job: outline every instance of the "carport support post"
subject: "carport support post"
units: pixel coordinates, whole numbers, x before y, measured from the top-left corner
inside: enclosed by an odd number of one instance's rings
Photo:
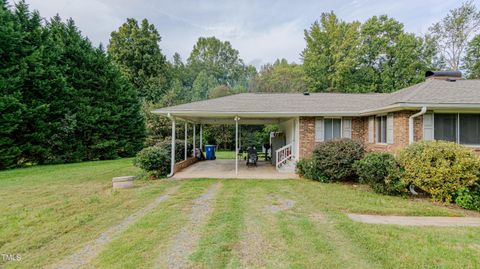
[[[202,149],[203,145],[203,124],[200,124],[200,137],[199,146],[200,150],[204,151],[203,150],[203,147]]]
[[[185,122],[185,126],[184,145],[185,149],[184,147],[184,160],[187,160],[188,156],[187,155],[188,149],[187,151],[188,143],[188,124],[189,123]]]
[[[239,150],[238,145],[239,147],[238,125],[238,121],[241,119],[237,116],[234,117],[236,129],[235,134],[235,169],[235,173],[237,177],[238,175],[238,156]]]
[[[175,129],[176,125],[175,118],[173,117],[169,114],[168,116],[171,120],[172,121],[172,125],[171,144],[171,167],[170,174],[166,176],[168,177],[172,177],[174,174],[175,156],[175,139],[176,139],[175,135],[176,131]]]
[[[192,153],[193,157],[195,157],[196,141],[196,125],[194,122],[193,127],[193,155]]]

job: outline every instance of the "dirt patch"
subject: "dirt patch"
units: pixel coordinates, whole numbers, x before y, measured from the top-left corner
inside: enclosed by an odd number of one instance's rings
[[[178,190],[178,186],[177,186],[170,189],[164,194],[158,197],[151,203],[124,219],[119,223],[111,227],[94,240],[86,244],[83,248],[52,267],[55,268],[79,268],[85,266],[99,254],[103,246],[110,242],[113,238],[128,228],[132,224],[144,216],[155,208],[161,203],[165,201]]]
[[[330,222],[323,214],[319,213],[313,213],[309,215],[309,217],[312,221],[316,223],[325,224],[330,223]]]
[[[188,257],[194,250],[201,235],[201,229],[208,219],[208,217],[212,210],[212,203],[216,194],[221,187],[221,183],[217,183],[212,186],[200,197],[194,200],[190,215],[188,224],[175,236],[166,256],[166,261],[163,261],[163,256],[159,257],[157,264],[163,267],[162,264],[166,264],[167,268],[185,268],[189,267]]]
[[[282,197],[278,196],[274,195],[276,196],[270,195],[272,196],[268,196],[268,200],[270,200],[271,204],[264,207],[263,211],[267,213],[275,213],[288,210],[292,208],[295,205],[296,201],[290,199],[286,199]]]

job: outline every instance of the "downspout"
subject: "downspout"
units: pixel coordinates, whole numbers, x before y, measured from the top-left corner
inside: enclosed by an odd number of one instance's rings
[[[175,156],[175,131],[176,133],[175,128],[176,126],[175,119],[169,112],[167,116],[172,121],[172,125],[171,148],[171,166],[170,173],[166,176],[169,178],[173,176],[174,174]]]
[[[427,107],[425,106],[424,105],[421,109],[421,111],[409,117],[409,144],[413,144],[414,142],[414,119],[419,116],[424,115],[427,111]],[[409,187],[408,186],[410,192],[414,195],[418,195],[418,194],[415,190],[415,186],[412,184],[410,184]]]
[[[409,117],[409,144],[413,144],[414,142],[414,119],[419,116],[424,115],[427,111],[427,107],[425,106],[424,105],[421,109],[421,111]]]

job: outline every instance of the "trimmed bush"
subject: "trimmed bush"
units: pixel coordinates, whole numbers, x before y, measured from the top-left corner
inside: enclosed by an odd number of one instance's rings
[[[433,200],[449,203],[452,201],[452,195],[460,189],[470,186],[475,183],[480,166],[480,161],[470,149],[452,142],[438,141],[423,141],[410,145],[401,151],[399,161],[405,171],[402,178],[405,184],[413,184],[431,195]]]
[[[134,160],[134,165],[146,171],[149,175],[156,178],[160,178],[166,176],[170,171],[171,149],[171,140],[165,140],[158,143],[153,146],[148,147],[139,152]],[[184,140],[176,140],[175,155],[175,162],[179,162],[184,160],[184,151],[185,147]],[[188,156],[192,156],[192,145],[188,144],[187,152]]]
[[[175,154],[175,161],[178,162],[184,160],[184,158],[185,140],[176,139]],[[166,139],[154,145],[158,146],[167,150],[169,155],[169,159],[170,161],[171,147],[171,141],[170,139]],[[187,149],[187,156],[192,156],[193,145],[189,143],[188,142]]]
[[[160,178],[165,176],[169,173],[170,167],[170,152],[166,148],[158,146],[152,146],[143,149],[137,154],[134,160],[134,165],[140,168],[145,171],[151,176],[155,178]]]
[[[468,188],[463,188],[459,189],[456,193],[456,197],[455,201],[457,205],[463,208],[472,210],[476,210],[480,211],[480,186],[476,184],[476,186]]]
[[[337,181],[350,180],[355,178],[355,173],[352,167],[354,162],[363,158],[365,151],[363,146],[360,142],[350,139],[340,139],[338,140],[329,140],[318,145],[314,150],[312,156],[312,169],[311,173],[315,175],[315,179],[323,181]]]
[[[353,167],[361,182],[370,185],[375,192],[386,194],[395,195],[405,192],[406,187],[401,180],[401,169],[393,155],[389,153],[374,152],[368,154],[362,159],[354,163]]]
[[[327,182],[329,181],[327,177],[320,172],[316,167],[315,162],[311,159],[303,159],[299,161],[298,161],[296,165],[296,172],[301,176],[308,179],[316,180],[322,182]]]

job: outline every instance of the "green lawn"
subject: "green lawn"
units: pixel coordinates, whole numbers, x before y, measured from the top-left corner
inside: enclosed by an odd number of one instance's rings
[[[235,159],[235,151],[216,151],[215,154],[217,159]]]
[[[76,164],[34,167],[0,172],[0,254],[21,254],[21,261],[0,262],[0,268],[29,268],[48,267],[75,253],[106,230],[167,192],[176,190],[170,197],[124,230],[99,250],[87,267],[92,268],[139,268],[164,267],[183,227],[194,227],[198,238],[188,245],[189,251],[183,256],[189,267],[200,268],[474,268],[480,267],[480,228],[405,227],[361,224],[350,221],[344,213],[449,216],[461,216],[474,213],[451,207],[440,206],[424,200],[385,196],[373,193],[367,187],[357,185],[325,184],[304,180],[220,180],[204,179],[184,181],[137,181],[134,189],[115,191],[111,189],[111,177],[138,173],[129,159],[112,161],[92,162]],[[216,184],[220,186],[210,202],[201,202],[210,206],[205,215],[195,215],[196,210],[207,210],[195,203]],[[204,216],[204,222],[192,222],[192,216]]]

